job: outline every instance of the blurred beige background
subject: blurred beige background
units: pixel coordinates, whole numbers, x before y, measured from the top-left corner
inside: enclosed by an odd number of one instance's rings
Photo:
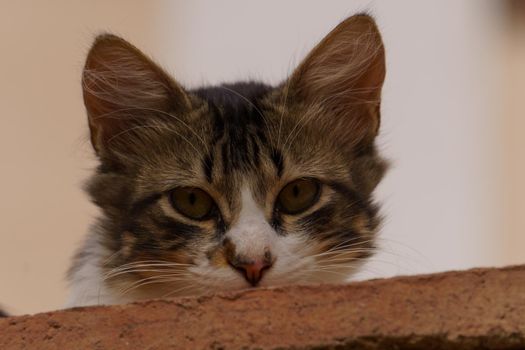
[[[283,79],[306,52],[338,22],[357,11],[368,10],[376,16],[387,48],[388,74],[384,90],[382,135],[378,141],[394,166],[378,191],[387,218],[380,240],[382,251],[366,266],[359,278],[525,263],[525,124],[525,17],[508,15],[521,10],[506,8],[507,1],[353,1],[307,2],[299,0],[243,1],[42,1],[1,1],[0,24],[0,303],[13,313],[32,313],[62,307],[66,296],[65,272],[73,253],[97,212],[80,189],[95,163],[87,136],[87,126],[81,97],[80,74],[85,55],[95,34],[105,30],[120,34],[156,59],[187,87],[253,77],[273,84]]]

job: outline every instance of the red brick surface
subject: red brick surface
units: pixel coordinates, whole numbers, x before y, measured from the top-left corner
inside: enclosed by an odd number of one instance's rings
[[[342,286],[289,287],[266,290],[252,290],[195,298],[157,300],[120,306],[81,308],[28,316],[0,319],[0,349],[265,349],[525,349],[525,266],[497,269],[476,269],[468,271],[360,282]]]

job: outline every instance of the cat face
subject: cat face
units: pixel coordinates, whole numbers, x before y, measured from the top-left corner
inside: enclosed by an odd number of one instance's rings
[[[88,186],[88,192],[104,213],[97,226],[98,241],[110,255],[102,263],[108,286],[137,298],[206,293],[210,291],[298,283],[340,282],[346,279],[373,250],[374,235],[379,223],[376,206],[371,202],[371,194],[385,171],[385,163],[378,156],[373,142],[379,128],[379,96],[385,72],[383,46],[373,20],[364,14],[345,20],[319,44],[283,84],[273,87],[258,83],[238,83],[188,91],[183,88],[137,49],[118,37],[106,34],[97,38],[88,56],[83,76],[84,99],[88,114],[92,142],[101,164]]]

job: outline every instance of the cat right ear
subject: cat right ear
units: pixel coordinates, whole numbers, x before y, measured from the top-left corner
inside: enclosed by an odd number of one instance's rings
[[[191,109],[190,99],[183,89],[174,81],[157,65],[131,44],[116,36],[109,34],[105,34],[97,37],[88,54],[82,77],[83,96],[88,116],[92,144],[99,157],[111,152],[111,140],[125,132],[152,122],[156,115],[172,113],[183,113]]]
[[[373,18],[365,14],[359,14],[346,19],[330,32],[308,55],[294,72],[285,85],[291,93],[295,93],[295,99],[304,103],[309,106],[317,106],[328,113],[319,114],[319,121],[324,125],[329,125],[334,132],[338,132],[341,138],[356,145],[362,142],[370,142],[377,134],[380,122],[380,115],[379,111],[381,91],[385,75],[385,58],[384,49],[381,37]]]

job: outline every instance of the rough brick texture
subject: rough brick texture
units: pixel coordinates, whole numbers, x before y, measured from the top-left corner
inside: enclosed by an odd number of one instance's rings
[[[205,297],[157,300],[119,306],[82,308],[25,316],[0,319],[0,349],[283,349],[525,349],[525,266],[497,269],[477,269],[466,271],[368,281],[342,286],[289,287],[266,290],[250,290]]]

